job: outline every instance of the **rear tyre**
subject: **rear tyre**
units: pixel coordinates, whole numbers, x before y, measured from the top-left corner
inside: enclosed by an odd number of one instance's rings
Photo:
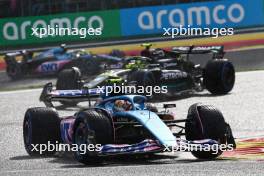
[[[217,59],[213,60],[210,60],[207,64],[204,71],[204,84],[207,90],[213,94],[219,95],[223,94],[226,94],[232,90],[235,82],[235,70],[233,64],[229,61],[225,59]]]
[[[59,90],[71,90],[80,89],[82,85],[81,84],[81,74],[80,70],[76,67],[72,67],[74,68],[64,70],[59,73],[56,85],[56,89]],[[64,101],[60,101],[61,104],[68,106],[75,106],[79,103],[77,102],[72,102]]]
[[[191,141],[198,140],[207,139],[211,139],[217,141],[222,144],[226,144],[226,137],[227,125],[221,112],[213,106],[200,104],[193,104],[189,109],[187,119],[190,121],[185,124],[186,139]],[[223,153],[219,150],[216,154],[215,151],[192,151],[192,153],[196,158],[203,159],[212,159],[217,157]]]
[[[58,143],[61,141],[60,136],[60,120],[58,116],[58,114],[55,109],[51,108],[39,107],[35,108],[31,108],[26,111],[23,124],[23,133],[24,145],[26,150],[29,155],[34,156],[53,155],[56,151],[55,150],[51,151],[46,150],[41,153],[40,151],[36,151],[33,147],[33,145],[35,146],[41,144],[49,144],[47,143],[54,144]],[[38,146],[38,150],[40,149]]]
[[[14,57],[6,57],[5,60],[7,65],[6,70],[6,72],[8,76],[9,77],[13,80],[17,80],[22,78],[23,74],[21,66],[21,64],[20,64],[16,61]]]
[[[87,165],[92,164],[98,164],[102,162],[102,160],[98,155],[99,149],[100,151],[99,147],[105,144],[112,144],[113,142],[113,127],[110,118],[105,113],[91,109],[84,111],[78,113],[76,121],[75,121],[73,137],[73,143],[77,145],[80,150],[80,147],[85,145],[86,146],[92,145],[94,147],[94,151],[88,151],[87,148],[83,151],[79,150],[74,153],[76,159],[80,162]]]

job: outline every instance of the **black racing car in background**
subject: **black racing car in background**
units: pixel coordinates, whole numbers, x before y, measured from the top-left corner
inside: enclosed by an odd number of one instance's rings
[[[187,91],[188,92],[195,90],[196,91],[201,91],[204,89],[206,89],[213,94],[226,94],[232,90],[235,82],[235,69],[232,63],[228,59],[224,59],[224,54],[225,54],[223,46],[209,46],[205,47],[195,46],[190,46],[188,47],[173,47],[171,51],[167,51],[163,49],[149,49],[149,57],[156,60],[158,64],[159,62],[160,67],[155,67],[151,69],[139,69],[131,73],[128,77],[128,81],[136,81],[138,85],[154,85],[167,86],[169,95],[180,94]],[[206,65],[202,68],[200,64],[194,64],[190,59],[190,55],[199,55],[202,54],[212,54],[212,59],[208,61]],[[143,55],[147,55],[147,51],[145,51]]]
[[[196,47],[192,46],[190,47],[173,47],[171,51],[167,51],[162,49],[156,49],[157,54],[160,58],[153,62],[153,59],[146,63],[141,65],[131,63],[129,64],[131,68],[108,71],[98,76],[94,79],[90,81],[84,81],[78,68],[73,68],[68,70],[64,70],[59,76],[57,82],[57,90],[67,90],[91,88],[95,88],[98,86],[109,85],[113,85],[113,83],[121,83],[138,86],[167,86],[167,93],[158,96],[159,99],[163,97],[180,95],[187,93],[199,92],[206,89],[213,94],[218,95],[228,94],[233,88],[235,81],[235,70],[233,64],[228,60],[223,58],[224,54],[223,47],[219,46],[203,47]],[[208,61],[204,68],[198,64],[194,64],[189,58],[189,54],[207,54],[209,53],[213,54],[212,59]],[[140,60],[139,56],[136,60]],[[141,58],[147,58],[146,56]]]
[[[57,74],[63,70],[75,66],[79,68],[83,75],[95,75],[103,71],[106,64],[109,68],[122,68],[123,59],[121,58],[109,55],[99,54],[97,55],[86,52],[83,50],[68,50],[63,44],[59,47],[55,47],[40,53],[34,56],[34,53],[26,50],[13,53],[9,53],[5,55],[4,59],[7,65],[6,70],[7,74],[10,78],[14,80],[19,79],[27,75],[52,75]]]

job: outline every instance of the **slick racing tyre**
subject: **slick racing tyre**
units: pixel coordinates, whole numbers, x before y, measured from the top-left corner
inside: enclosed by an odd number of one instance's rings
[[[9,77],[13,80],[17,80],[23,77],[23,71],[22,73],[21,63],[18,63],[15,59],[14,57],[7,57],[9,58],[5,58],[7,64],[6,71],[6,72],[8,76]]]
[[[187,119],[188,120],[185,125],[186,139],[190,141],[207,139],[211,139],[216,141],[220,143],[221,144],[226,144],[226,135],[228,129],[229,131],[228,125],[227,125],[221,112],[213,106],[200,104],[193,104],[189,109]],[[192,151],[192,153],[196,158],[201,159],[212,159],[217,157],[223,153],[219,149],[217,153],[217,151]]]
[[[56,85],[56,89],[59,90],[70,90],[81,89],[82,85],[81,80],[81,73],[79,69],[75,67],[72,67],[74,68],[64,70],[59,73]],[[68,106],[75,106],[79,103],[76,102],[60,101],[61,104]]]
[[[224,94],[226,94],[232,90],[235,82],[235,70],[233,64],[229,61],[225,59],[217,59],[213,60],[210,60],[207,64],[204,70],[204,84],[207,90],[213,94],[219,95]]]
[[[59,90],[70,90],[79,89],[81,88],[80,84],[81,76],[80,70],[76,67],[72,67],[74,68],[64,70],[59,73],[56,85],[56,89]]]
[[[83,111],[78,113],[77,116],[74,126],[73,139],[73,144],[77,144],[79,149],[78,151],[74,152],[75,158],[80,162],[87,165],[94,164],[98,164],[102,162],[102,160],[98,155],[98,147],[100,147],[105,144],[112,144],[113,142],[113,134],[114,136],[113,128],[110,117],[108,117],[105,113],[91,109],[87,109],[89,110]],[[87,146],[91,145],[95,148],[88,150]],[[81,146],[85,146],[86,148],[85,149],[81,151]]]
[[[59,143],[61,141],[60,136],[60,120],[58,116],[58,114],[55,109],[51,108],[39,107],[35,108],[31,108],[26,111],[23,124],[23,133],[24,145],[26,150],[29,155],[33,156],[52,155],[56,152],[55,150],[51,151],[46,150],[41,152],[39,147],[37,147],[38,151],[36,151],[36,149],[32,146],[40,146],[40,144],[44,144],[48,145],[48,143],[53,144]]]

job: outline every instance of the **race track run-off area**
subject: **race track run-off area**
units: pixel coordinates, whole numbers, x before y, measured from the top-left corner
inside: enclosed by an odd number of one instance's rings
[[[177,107],[171,110],[176,112],[177,118],[185,118],[190,105],[199,102],[207,104],[212,104],[221,110],[227,121],[231,126],[238,145],[238,150],[228,153],[224,153],[223,157],[219,159],[211,161],[204,161],[195,159],[191,154],[187,153],[163,154],[146,158],[115,158],[99,166],[85,166],[75,161],[71,154],[60,154],[59,156],[48,158],[33,158],[28,156],[24,148],[22,129],[23,118],[26,108],[45,105],[38,101],[41,89],[25,90],[10,92],[1,92],[0,121],[0,175],[57,175],[61,174],[66,175],[106,175],[110,176],[123,175],[212,175],[238,175],[264,175],[264,171],[263,167],[264,161],[264,122],[263,118],[264,110],[264,71],[254,71],[250,72],[241,72],[236,74],[236,81],[234,89],[230,94],[223,96],[212,96],[209,92],[205,91],[191,97],[166,103],[176,103]],[[67,110],[65,111],[59,111],[60,115],[68,115],[73,114],[78,108]],[[82,106],[86,106],[85,102]]]

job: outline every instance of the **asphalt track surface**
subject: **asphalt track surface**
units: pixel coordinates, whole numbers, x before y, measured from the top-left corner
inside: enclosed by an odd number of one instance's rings
[[[216,176],[221,175],[231,176],[252,175],[264,175],[264,170],[263,168],[264,160],[246,159],[221,159],[210,161],[203,161],[195,159],[190,153],[164,154],[149,158],[115,158],[100,166],[84,166],[75,161],[71,154],[62,154],[59,156],[48,158],[32,158],[28,156],[23,146],[22,129],[23,116],[27,108],[38,106],[45,106],[41,103],[37,101],[41,90],[36,88],[35,90],[26,90],[10,92],[1,92],[0,95],[0,159],[0,175],[63,175],[106,175],[110,176],[123,175],[193,175],[212,175]],[[264,123],[263,119],[264,109],[264,71],[253,71],[251,72],[241,72],[236,75],[236,83],[232,92],[225,96],[212,96],[206,91],[187,98],[169,101],[169,103],[176,103],[177,107],[172,110],[176,113],[178,118],[185,118],[190,105],[199,102],[216,106],[222,111],[227,121],[233,129],[234,136],[238,138],[257,136],[264,136]],[[79,108],[74,108],[58,112],[62,115],[69,115],[74,113]],[[79,106],[84,106],[87,104],[82,104]]]

